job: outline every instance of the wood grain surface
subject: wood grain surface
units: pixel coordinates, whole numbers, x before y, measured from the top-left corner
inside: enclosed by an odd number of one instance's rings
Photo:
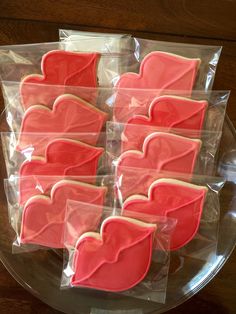
[[[169,41],[216,45],[224,45],[213,89],[228,89],[232,90],[227,112],[236,127],[236,1],[218,0],[207,0],[203,1],[195,0],[164,0],[134,1],[83,0],[79,1],[73,0],[63,0],[59,1],[49,0],[27,0],[23,1],[13,0],[0,0],[0,45],[41,42],[58,40],[58,28],[76,29],[94,31],[131,33],[140,37]],[[191,299],[177,308],[167,313],[193,313],[204,314],[208,312],[216,313],[236,313],[236,252],[234,252],[222,270],[207,286]],[[34,297],[21,287],[16,282],[7,272],[0,263],[0,314],[21,314],[39,313],[50,314],[59,312],[49,307]],[[1,109],[3,105],[1,101]]]
[[[23,1],[15,0],[10,1],[2,0],[1,5],[0,17],[38,21],[62,23],[67,23],[75,25],[83,25],[97,27],[105,27],[113,29],[131,31],[135,30],[148,32],[210,38],[236,40],[236,34],[235,16],[236,8],[236,2],[224,0],[207,0],[203,1],[195,0],[148,0],[150,1],[136,0],[131,1],[123,0],[118,1],[100,0],[82,0],[78,1],[74,0],[55,1],[43,0],[27,0]]]

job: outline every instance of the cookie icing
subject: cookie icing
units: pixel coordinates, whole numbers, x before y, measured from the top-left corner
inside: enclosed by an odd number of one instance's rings
[[[143,214],[142,219],[150,223],[154,223],[158,216],[166,216],[177,220],[177,224],[171,237],[170,244],[170,250],[175,250],[181,248],[191,241],[197,232],[199,226],[205,199],[207,188],[203,186],[196,185],[173,179],[165,179],[167,178],[154,181],[149,188],[147,196],[141,195],[133,195],[126,199],[123,205],[122,213],[124,216],[128,215],[130,217],[136,218]]]
[[[140,96],[140,89],[154,89],[158,90],[158,96],[165,90],[170,90],[189,91],[189,96],[193,88],[197,73],[200,63],[200,59],[192,59],[160,51],[154,51],[145,56],[141,63],[139,74],[133,73],[124,73],[120,78],[116,85],[118,91],[115,102],[114,115],[114,120],[120,122],[125,122],[123,119],[132,102],[132,98],[139,102]],[[141,113],[138,108],[136,114],[146,114],[150,104],[148,101],[142,107]],[[120,88],[138,89],[136,94],[134,90],[130,90],[130,93],[122,94],[124,93],[118,93]]]
[[[63,180],[56,183],[53,187],[51,191],[50,197],[45,195],[36,195],[29,199],[26,203],[23,210],[20,239],[21,243],[35,244],[53,248],[64,248],[64,230],[66,207],[67,200],[73,200],[98,205],[103,205],[105,196],[107,191],[106,187],[99,187],[76,181],[68,180]],[[85,220],[79,215],[70,216],[70,228],[75,228],[77,233],[83,234],[85,231],[96,230],[102,215],[102,206],[100,208],[100,212]]]
[[[55,100],[52,110],[45,106],[41,105],[35,105],[28,108],[23,117],[20,133],[18,141],[17,149],[21,151],[33,145],[34,151],[34,155],[42,155],[49,141],[51,141],[56,135],[56,133],[62,133],[64,137],[68,133],[78,133],[77,140],[81,140],[91,145],[96,145],[101,129],[107,118],[107,114],[74,95],[62,95]],[[50,138],[48,135],[50,133]],[[89,133],[94,133],[90,135]]]
[[[42,75],[38,74],[32,74],[24,77],[21,83],[20,90],[22,104],[24,109],[26,109],[32,105],[38,104],[42,104],[50,107],[55,99],[60,95],[64,93],[65,86],[90,87],[94,88],[97,87],[97,64],[100,57],[99,53],[84,53],[72,52],[61,50],[52,50],[43,55],[41,63],[41,67]],[[93,102],[96,97],[96,93],[86,93],[81,91],[80,97],[85,99],[89,102]]]
[[[183,173],[192,173],[194,168],[195,162],[199,151],[201,147],[201,140],[191,139],[169,133],[156,132],[151,134],[145,138],[142,151],[135,150],[127,151],[121,154],[117,162],[117,169],[124,167],[143,168],[156,170],[161,171],[165,171]]]
[[[172,178],[176,172],[176,174],[180,173],[184,173],[186,178],[190,179],[193,172],[199,151],[201,147],[201,140],[190,139],[169,133],[153,133],[146,137],[141,151],[133,150],[126,151],[121,154],[116,163],[116,177],[119,184],[118,190],[119,198],[123,200],[132,194],[143,193],[148,190],[151,183],[157,179],[164,172],[172,173]]]
[[[94,147],[77,141],[66,139],[56,139],[49,143],[46,149],[45,157],[38,156],[34,156],[29,160],[24,161],[20,168],[19,173],[20,177],[31,176],[32,179],[32,183],[30,183],[30,178],[26,181],[19,180],[19,184],[20,196],[24,190],[28,190],[28,193],[35,193],[30,191],[30,185],[34,191],[35,189],[35,181],[32,176],[52,176],[51,185],[55,184],[58,176],[93,176],[93,181],[97,171],[99,159],[104,150],[100,147]],[[46,186],[44,186],[42,181],[42,189],[45,190]]]
[[[206,109],[208,104],[207,101],[198,101],[186,98],[174,96],[162,96],[153,100],[151,104],[150,104],[148,116],[140,115],[135,115],[128,119],[127,123],[125,126],[122,136],[124,140],[122,143],[122,151],[133,149],[140,150],[146,136],[152,132],[152,127],[167,128],[169,131],[173,128],[178,129],[178,133],[184,136],[188,136],[189,130],[194,130],[195,137],[200,137],[201,131],[203,126]],[[145,127],[140,127],[141,125]]]
[[[89,232],[82,235],[78,240],[73,260],[73,266],[74,274],[71,279],[71,285],[76,286],[87,287],[101,290],[118,292],[130,289],[139,283],[146,275],[151,264],[153,239],[156,228],[156,224],[148,224],[128,217],[112,216],[103,221],[101,228],[100,233]]]
[[[64,180],[69,180],[82,182],[90,184],[95,184],[96,182],[96,178],[92,176],[47,176],[37,175],[34,175],[30,176],[23,176],[18,178],[19,193],[19,197],[18,201],[21,206],[25,205],[26,202],[32,197],[38,195],[50,195],[52,189],[56,182]]]

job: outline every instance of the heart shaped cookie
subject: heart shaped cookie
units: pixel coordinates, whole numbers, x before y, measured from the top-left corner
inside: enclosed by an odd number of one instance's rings
[[[32,105],[38,104],[42,104],[50,107],[58,96],[65,93],[65,86],[89,87],[93,88],[97,86],[97,64],[100,57],[99,53],[84,53],[72,52],[61,50],[52,50],[42,56],[41,67],[42,75],[36,74],[32,74],[27,76],[22,80],[20,89],[22,104],[25,110]],[[93,103],[96,97],[96,93],[92,92],[88,93],[78,90],[78,95],[89,102]]]
[[[181,128],[181,135],[188,136],[190,130],[194,130],[195,137],[200,137],[201,131],[203,124],[207,106],[207,101],[198,101],[186,98],[173,96],[162,96],[153,100],[149,108],[149,116],[135,115],[128,120],[122,135],[124,141],[122,141],[122,151],[135,149],[139,150],[141,149],[146,136],[153,132],[151,127],[158,127],[171,129],[176,128],[179,132]],[[145,126],[141,128],[140,125]]]
[[[171,237],[170,250],[175,250],[180,248],[190,242],[197,232],[199,226],[205,198],[207,191],[207,187],[196,185],[173,179],[159,179],[151,184],[149,188],[148,195],[147,197],[143,195],[133,195],[126,199],[123,205],[123,210],[122,212],[124,216],[128,215],[130,217],[134,218],[140,217],[140,213],[144,213],[143,220],[151,223],[155,223],[155,216],[166,216],[177,220],[177,224]],[[149,219],[148,217],[153,217]]]
[[[200,63],[200,59],[191,59],[176,55],[160,51],[156,51],[148,54],[141,62],[139,74],[133,73],[126,73],[122,75],[116,85],[118,89],[114,110],[114,120],[120,122],[125,122],[123,118],[127,115],[126,113],[132,105],[133,98],[138,102],[140,98],[142,103],[142,93],[140,96],[140,89],[154,89],[158,90],[157,96],[164,92],[166,90],[171,90],[188,91],[190,96],[195,80]],[[146,101],[142,106],[137,106],[136,114],[147,114],[147,109],[149,108],[150,102]],[[138,89],[136,94],[134,90],[132,90],[124,95],[123,92],[119,93],[120,88]],[[141,107],[141,111],[138,110]]]
[[[53,248],[64,248],[64,242],[63,235],[65,222],[66,204],[67,200],[73,200],[92,204],[101,205],[100,212],[97,212],[85,220],[81,215],[74,215],[75,220],[70,216],[70,228],[75,228],[77,233],[80,229],[81,234],[87,231],[96,230],[102,214],[102,207],[107,190],[106,187],[99,187],[80,182],[69,180],[63,180],[56,183],[52,188],[50,197],[43,195],[38,195],[31,198],[27,201],[23,209],[21,229],[20,242],[26,244],[35,244]]]
[[[47,106],[38,105],[32,106],[27,109],[25,113],[22,121],[20,133],[18,141],[17,149],[21,151],[34,144],[34,155],[42,155],[50,139],[50,141],[57,135],[51,134],[49,138],[48,133],[62,133],[63,135],[69,133],[78,133],[77,140],[81,140],[91,145],[95,145],[98,139],[101,129],[107,118],[107,114],[79,98],[72,95],[62,95],[57,98],[51,111]],[[39,133],[42,134],[39,141]]]
[[[82,235],[78,240],[73,260],[73,266],[74,274],[71,279],[71,285],[76,286],[87,287],[101,290],[118,292],[130,289],[139,283],[146,275],[150,266],[152,255],[152,248],[154,235],[156,228],[156,224],[148,224],[128,217],[112,216],[103,221],[100,233],[89,232]]]

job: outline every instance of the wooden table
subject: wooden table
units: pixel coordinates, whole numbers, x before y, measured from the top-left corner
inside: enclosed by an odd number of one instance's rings
[[[14,44],[57,41],[58,37],[58,28],[76,29],[93,31],[130,33],[140,37],[162,40],[201,44],[223,45],[224,47],[218,68],[214,86],[214,89],[228,89],[232,90],[227,112],[236,127],[236,1],[218,0],[207,0],[203,1],[195,0],[162,0],[137,1],[122,0],[116,1],[100,0],[66,0],[57,1],[51,0],[0,0],[0,44]],[[206,313],[210,311],[214,313],[236,313],[236,251],[224,267],[211,283],[199,293],[184,304],[167,313]],[[38,300],[18,285],[15,281],[7,272],[0,264],[0,314],[59,313]]]

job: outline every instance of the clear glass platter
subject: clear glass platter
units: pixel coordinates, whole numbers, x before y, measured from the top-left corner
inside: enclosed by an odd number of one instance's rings
[[[207,263],[193,258],[179,258],[174,253],[171,259],[171,264],[167,291],[166,304],[160,304],[127,297],[116,294],[80,289],[76,289],[60,290],[60,285],[62,266],[63,261],[61,255],[51,250],[41,250],[33,253],[17,254],[12,255],[11,248],[14,237],[14,233],[8,221],[6,202],[3,189],[1,189],[0,248],[0,259],[11,274],[22,286],[38,298],[49,305],[56,309],[69,314],[106,313],[104,310],[123,310],[125,314],[130,312],[141,313],[162,313],[182,303],[203,288],[217,273],[223,265],[235,247],[236,238],[236,133],[233,126],[228,117],[226,117],[218,159],[218,174],[225,177],[228,180],[223,189],[220,197],[221,207],[221,211],[219,235],[219,242],[217,252],[217,258]],[[4,174],[4,164],[2,161],[1,168],[1,175],[3,180]]]

